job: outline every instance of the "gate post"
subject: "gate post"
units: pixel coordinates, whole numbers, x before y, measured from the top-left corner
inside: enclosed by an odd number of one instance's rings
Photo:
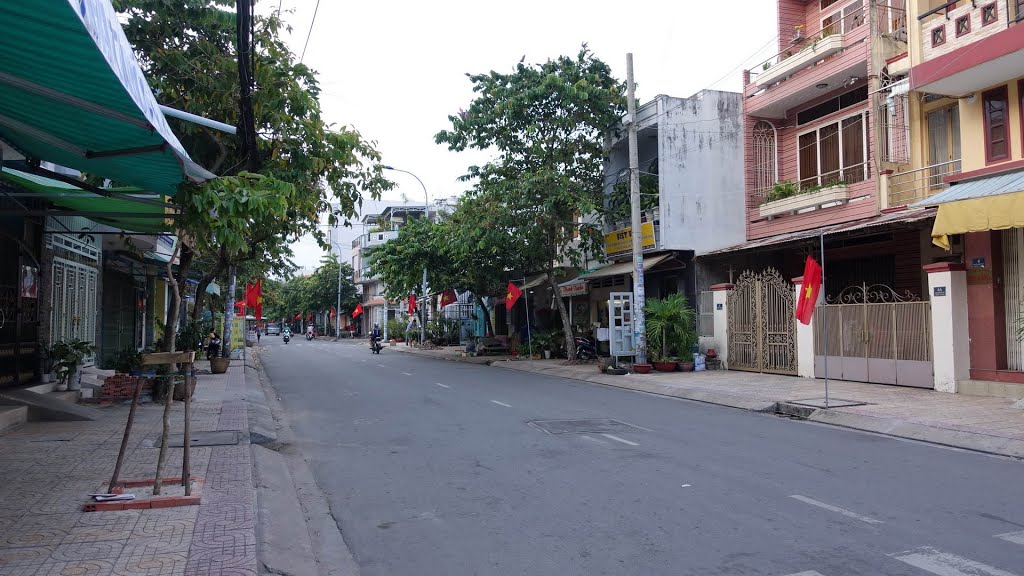
[[[723,369],[728,369],[728,347],[729,337],[728,328],[729,324],[728,317],[728,297],[734,288],[734,284],[728,283],[711,285],[710,289],[713,293],[713,301],[714,305],[713,318],[714,330],[718,356],[720,360]]]
[[[921,267],[928,275],[928,284],[931,306],[934,387],[936,391],[955,393],[958,389],[958,381],[969,379],[970,368],[967,291],[965,265],[960,263],[935,263]]]
[[[793,318],[796,325],[796,344],[797,376],[809,378],[815,378],[815,352],[814,348],[815,328],[818,318],[814,315],[811,324],[805,325]],[[795,301],[799,302],[801,298],[801,291],[803,287],[803,275],[792,279],[795,292]],[[820,290],[816,306],[821,302],[824,295],[824,290]]]

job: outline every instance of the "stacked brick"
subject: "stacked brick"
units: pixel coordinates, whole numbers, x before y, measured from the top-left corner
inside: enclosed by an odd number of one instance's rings
[[[107,400],[114,400],[131,399],[133,395],[135,387],[140,377],[127,374],[118,373],[105,379],[100,392],[100,399]],[[152,387],[152,380],[148,378],[142,378],[142,394],[150,392]]]

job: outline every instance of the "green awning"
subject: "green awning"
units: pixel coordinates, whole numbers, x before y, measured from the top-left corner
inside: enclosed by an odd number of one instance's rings
[[[172,132],[141,71],[109,0],[20,0],[0,3],[0,138],[26,156],[75,169],[167,196],[175,194],[178,185],[187,179],[198,182],[216,177],[192,161]]]
[[[153,194],[145,194],[138,188],[119,188],[103,189],[112,195],[104,196],[87,191],[65,182],[43,177],[9,168],[3,168],[0,172],[0,179],[17,185],[25,190],[39,194],[43,198],[60,207],[82,213],[91,220],[131,232],[160,233],[172,231],[173,227],[166,217],[166,209],[158,205],[138,203],[130,198],[154,198]]]

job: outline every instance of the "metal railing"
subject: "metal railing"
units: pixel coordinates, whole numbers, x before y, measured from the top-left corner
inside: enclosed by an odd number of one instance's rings
[[[947,187],[944,177],[961,172],[961,160],[957,159],[924,167],[892,174],[889,179],[889,206],[894,207],[908,205],[925,198]]]
[[[867,7],[865,6],[861,11],[852,13],[840,18],[836,21],[823,27],[820,31],[810,35],[804,35],[803,26],[797,27],[790,47],[770,57],[764,61],[757,63],[750,71],[750,83],[755,82],[757,76],[791,57],[799,56],[804,50],[810,49],[819,41],[834,35],[840,35],[852,32],[856,28],[867,24]]]

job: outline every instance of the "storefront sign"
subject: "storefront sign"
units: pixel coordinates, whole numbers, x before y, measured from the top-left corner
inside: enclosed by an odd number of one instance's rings
[[[978,257],[976,258],[972,258],[971,263],[972,268],[986,268],[986,258],[982,257]]]
[[[575,282],[559,286],[559,291],[562,297],[572,297],[585,295],[589,293],[589,287],[588,283],[584,281]]]
[[[606,255],[613,255],[617,254],[628,253],[632,251],[632,231],[631,227],[620,229],[605,235],[605,251]],[[642,250],[653,249],[656,245],[654,226],[653,222],[646,222],[641,224],[642,238]]]

